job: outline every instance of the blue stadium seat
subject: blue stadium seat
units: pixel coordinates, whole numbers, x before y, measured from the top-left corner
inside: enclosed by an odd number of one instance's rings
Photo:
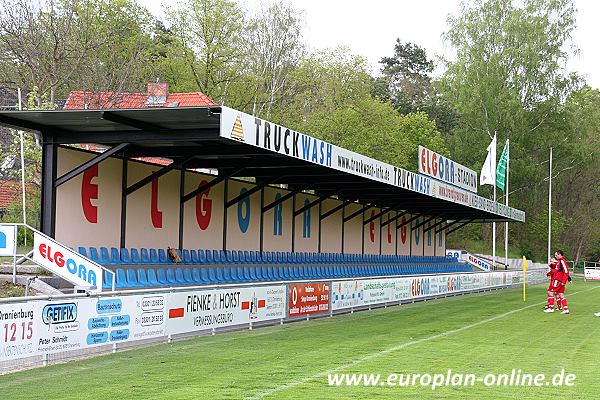
[[[183,271],[183,276],[185,281],[188,285],[192,285],[196,283],[195,282],[192,275],[192,270],[189,268],[184,268]]]
[[[217,283],[223,283],[224,281],[223,272],[222,267],[219,266],[215,268],[215,271]]]
[[[273,279],[271,275],[268,267],[260,267],[261,269],[261,274],[263,278],[263,280],[270,281],[274,280]]]
[[[200,263],[199,260],[197,250],[193,249],[191,251],[190,249],[191,264],[196,265],[197,265]]]
[[[120,252],[121,256],[121,263],[125,265],[131,265],[131,260],[129,252],[130,251],[126,248],[121,248]]]
[[[224,266],[223,269],[223,281],[227,283],[229,283],[233,281],[231,271],[236,268],[232,266]]]
[[[139,252],[136,248],[131,248],[130,252],[131,260],[131,264],[136,265],[140,265],[141,263],[141,258]]]
[[[167,277],[166,269],[164,268],[159,268],[157,271],[157,277],[158,281],[161,286],[168,286],[170,285],[169,281]]]
[[[170,263],[168,256],[167,258],[166,250],[161,248],[159,250],[158,248],[159,263],[165,265]]]
[[[183,252],[183,257],[182,259],[183,263],[188,264],[192,264],[192,260],[190,251],[188,249],[184,249]]]
[[[157,250],[153,248],[152,247],[149,251],[150,264],[155,265],[156,265],[160,264]]]
[[[149,253],[147,248],[141,248],[140,251],[140,263],[145,265],[150,264],[150,260]]]
[[[97,248],[93,247],[90,247],[89,249],[90,251],[89,258],[93,261],[97,263],[100,263],[100,257]]]
[[[103,271],[102,289],[105,290],[112,290],[112,275],[105,271]]]
[[[77,250],[79,254],[85,257],[87,257],[87,252],[85,247],[79,246]]]
[[[139,268],[137,271],[138,276],[138,280],[139,284],[143,287],[147,287],[151,286],[151,285],[148,280],[147,275],[147,271],[143,268]]]
[[[127,274],[127,278],[128,286],[131,288],[140,288],[142,284],[138,283],[138,282],[136,274],[136,269],[130,268],[126,270]]]
[[[109,252],[107,248],[105,247],[100,247],[100,264],[103,265],[112,265]]]
[[[215,271],[216,268],[210,267],[211,268],[207,268],[208,276],[208,282],[211,284],[217,283],[217,277]]]
[[[201,273],[199,268],[196,267],[192,269],[192,276],[194,283],[198,284],[202,284],[205,283],[202,279]]]
[[[149,268],[147,271],[147,277],[148,285],[151,286],[160,286],[160,283],[159,283],[157,278],[156,271],[154,268]]]
[[[198,250],[198,255],[199,263],[203,265],[209,264],[208,258],[207,258],[209,251],[205,251],[201,249]]]
[[[124,269],[119,268],[115,270],[117,275],[116,288],[119,289],[124,289],[129,288],[129,285],[127,280],[126,273]]]
[[[209,276],[209,268],[207,267],[202,267],[204,268],[200,268],[200,273],[201,281],[206,284],[211,283]]]
[[[173,268],[167,268],[166,271],[166,278],[169,285],[173,286],[177,286],[178,284]]]
[[[110,256],[111,260],[111,265],[121,265],[120,253],[118,248],[116,248],[112,247],[111,250]]]

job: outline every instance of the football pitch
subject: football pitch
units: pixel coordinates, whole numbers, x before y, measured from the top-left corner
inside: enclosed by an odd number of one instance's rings
[[[529,286],[527,303],[522,303],[522,289],[511,289],[410,304],[255,329],[201,337],[0,376],[0,399],[104,399],[319,399],[430,399],[465,398],[486,399],[597,398],[600,391],[600,318],[592,316],[600,310],[600,285],[576,279],[566,290],[572,315],[544,314],[541,309],[546,298],[546,285]],[[379,374],[382,380],[373,386],[328,383],[333,374]],[[523,379],[524,386],[488,384],[502,374],[510,376],[513,369],[520,375],[545,374],[545,382],[539,386],[527,385],[532,380]],[[554,386],[550,380],[564,369],[564,375],[575,374],[571,386]],[[450,383],[435,388],[422,379],[423,375],[442,376]],[[412,381],[417,373],[416,385],[386,384],[392,373]],[[460,385],[460,374],[477,376],[478,381],[471,385]],[[485,383],[480,377],[493,376]]]

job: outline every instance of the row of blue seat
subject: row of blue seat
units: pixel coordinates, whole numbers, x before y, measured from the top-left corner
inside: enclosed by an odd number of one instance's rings
[[[467,265],[458,263],[443,263],[441,264],[401,266],[396,265],[378,266],[336,266],[332,267],[312,266],[278,266],[274,267],[260,266],[236,266],[214,267],[140,268],[116,269],[116,289],[127,289],[153,287],[197,285],[293,280],[310,280],[379,276],[409,275],[466,272],[473,271]],[[110,289],[112,284],[112,278],[108,273],[105,277],[103,285],[105,289]]]
[[[221,250],[177,250],[184,265],[259,264],[318,264],[322,265],[333,264],[364,264],[449,263],[457,262],[455,258],[435,256],[408,256],[323,253],[280,252],[241,251]],[[125,265],[163,265],[172,264],[165,249],[129,248],[113,248],[109,249],[105,247],[90,247],[88,251],[85,247],[78,247],[79,253],[102,265],[112,266]]]

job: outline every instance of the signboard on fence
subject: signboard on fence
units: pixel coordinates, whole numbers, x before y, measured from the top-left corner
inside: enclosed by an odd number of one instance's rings
[[[467,253],[463,256],[463,260],[467,261],[467,263],[485,271],[490,271],[491,269],[491,264],[485,260],[481,258],[475,256],[469,253]]]
[[[76,252],[67,247],[57,243],[34,231],[33,260],[56,275],[77,286],[84,287],[95,287],[95,291],[101,291],[103,278],[102,269],[97,265],[86,260]]]
[[[600,280],[600,269],[596,269],[586,268],[584,270],[584,279],[587,280]]]
[[[349,308],[416,299],[444,294],[516,284],[522,282],[522,271],[507,271],[509,272],[460,274],[450,275],[439,275],[399,278],[348,280],[344,281],[337,281],[332,283],[332,311]],[[528,279],[529,283],[536,283],[541,281],[545,278],[539,271],[531,270]]]
[[[283,284],[278,286],[249,287],[201,290],[170,293],[168,304],[167,329],[167,334],[176,334],[243,324],[285,318],[285,304],[286,288]]]
[[[35,321],[35,328],[38,338],[36,345],[38,353],[53,353],[80,349],[93,346],[165,336],[165,299],[163,295],[138,295],[123,297],[112,297],[96,299],[76,299],[69,301],[40,302],[41,314]]]
[[[16,225],[5,224],[7,225],[0,225],[0,256],[12,256],[15,254],[16,246]]]
[[[310,283],[308,284],[299,284],[289,285],[288,317],[293,317],[305,315],[316,314],[329,311],[330,295],[330,283]]]

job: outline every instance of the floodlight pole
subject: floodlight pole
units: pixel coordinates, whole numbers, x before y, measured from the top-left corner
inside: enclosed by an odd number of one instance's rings
[[[507,162],[505,174],[506,174],[505,179],[505,203],[508,208],[508,204],[509,205],[508,201],[509,191],[509,173],[510,155],[507,158]],[[505,224],[505,270],[509,269],[508,268],[508,241],[509,227],[508,220]],[[507,139],[507,146],[509,146],[509,139]],[[510,154],[510,150],[509,153]]]
[[[27,223],[26,214],[26,197],[25,174],[24,149],[24,140],[23,131],[19,131],[20,141],[20,148],[21,170],[22,197],[22,206],[23,222],[26,226]],[[21,88],[18,88],[18,99],[19,111],[23,110],[22,109],[22,95]],[[28,235],[24,235],[24,245],[27,246],[27,242],[26,237]]]
[[[551,229],[552,219],[551,215],[552,211],[551,212],[552,206],[552,177],[553,155],[553,150],[551,146],[550,150],[549,169],[549,186],[548,209],[548,250],[547,248],[548,256],[548,263],[550,262],[551,254]]]

